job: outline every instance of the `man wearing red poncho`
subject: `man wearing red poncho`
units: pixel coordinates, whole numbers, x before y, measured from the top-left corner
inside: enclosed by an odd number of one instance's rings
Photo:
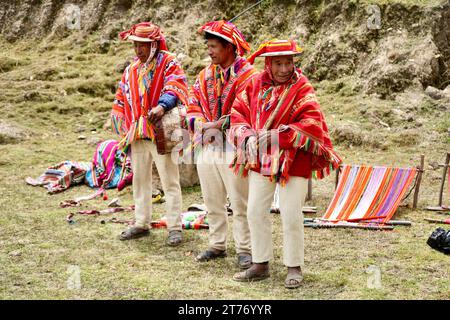
[[[249,230],[246,214],[247,209],[248,183],[247,179],[240,179],[234,175],[229,166],[232,159],[231,145],[226,144],[226,132],[229,127],[229,120],[230,110],[237,93],[244,88],[246,83],[256,72],[253,66],[242,56],[251,49],[242,34],[234,24],[222,20],[210,22],[202,26],[199,31],[205,38],[212,63],[201,71],[195,83],[191,89],[187,116],[190,129],[193,134],[193,145],[202,192],[208,212],[208,217],[210,229],[208,249],[202,252],[196,257],[196,261],[203,262],[225,257],[227,248],[228,219],[226,207],[228,194],[233,212],[233,234],[238,261],[238,266],[243,269],[250,267],[251,263]]]
[[[182,240],[181,210],[182,200],[179,176],[179,170],[177,161],[173,161],[171,154],[162,155],[158,154],[155,142],[155,123],[163,117],[165,112],[172,108],[185,107],[187,103],[187,80],[185,74],[175,56],[167,51],[166,41],[159,27],[150,22],[143,22],[120,34],[121,39],[133,41],[137,59],[125,69],[117,91],[111,115],[113,129],[121,138],[120,146],[126,149],[131,146],[131,162],[133,173],[133,195],[135,203],[135,224],[120,235],[120,240],[129,240],[149,234],[149,225],[151,221],[152,185],[152,164],[154,160],[161,180],[166,199],[166,214],[169,233],[167,244],[173,246],[180,244]]]
[[[307,191],[307,180],[312,177],[320,179],[329,174],[331,170],[338,168],[341,160],[333,150],[325,120],[313,88],[300,69],[294,67],[294,56],[302,51],[292,40],[272,40],[262,45],[248,60],[252,64],[257,56],[265,57],[265,70],[250,80],[246,87],[238,96],[232,107],[229,141],[234,143],[238,151],[232,166],[237,174],[244,176],[249,175],[249,195],[247,212],[251,238],[253,263],[252,267],[235,275],[234,281],[256,281],[269,277],[269,262],[273,257],[271,221],[269,213],[277,183],[280,184],[279,196],[283,235],[283,261],[288,270],[284,287],[297,288],[303,279],[302,270],[304,263],[304,238],[302,209]]]

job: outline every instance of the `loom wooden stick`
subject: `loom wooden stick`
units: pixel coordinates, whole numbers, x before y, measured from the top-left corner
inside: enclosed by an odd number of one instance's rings
[[[340,166],[336,169],[335,178],[335,191],[337,188],[338,182],[339,180],[339,176],[341,168],[341,166]]]
[[[317,211],[317,207],[303,207],[302,210],[303,213],[316,213]]]
[[[392,220],[387,222],[384,224],[388,225],[397,226],[395,225],[402,226],[410,226],[413,224],[409,221],[403,220]]]
[[[102,210],[84,210],[78,211],[74,213],[70,213],[66,218],[66,221],[71,224],[75,222],[72,218],[77,214],[82,215],[106,215],[114,213],[132,211],[136,208],[132,205],[128,207],[113,207]],[[117,218],[113,218],[109,220],[112,222],[118,222]],[[101,220],[101,224],[105,223],[105,220]]]
[[[447,209],[443,211],[439,211],[435,212],[438,214],[445,215],[450,215],[450,210],[447,206]]]
[[[450,212],[450,207],[447,207],[443,206],[439,207],[427,206],[429,207],[425,207],[425,210],[431,211],[435,211],[439,213],[443,212],[442,211],[446,212]]]
[[[429,222],[432,223],[448,224],[450,224],[450,219],[441,220],[439,219],[433,219],[425,218],[424,220]]]
[[[420,186],[422,178],[422,175],[424,167],[424,160],[425,156],[422,154],[421,156],[420,165],[418,169],[417,183],[415,188],[413,202],[413,209],[416,209],[418,201]]]
[[[410,226],[413,224],[409,221],[403,220],[391,220],[387,222],[386,221],[385,225],[396,226]],[[314,223],[315,220],[319,220],[318,219],[310,218],[304,218],[304,223]]]
[[[209,225],[208,224],[204,224],[187,222],[182,224],[183,229],[209,229]],[[152,228],[167,228],[167,225],[165,221],[152,221],[151,224],[150,224]]]
[[[74,199],[75,202],[78,202],[91,200],[97,197],[102,196],[104,195],[105,191],[103,188],[100,188],[93,193],[89,195],[85,196],[81,196]]]
[[[374,217],[360,218],[350,219],[346,219],[346,221],[351,222],[362,222],[370,220],[383,219],[387,217],[388,216],[372,216]]]
[[[128,219],[130,220],[124,219],[119,219],[115,217],[114,217],[107,220],[101,220],[101,223],[104,224],[107,222],[122,224],[133,225],[135,221],[133,220],[135,219]]]
[[[439,201],[438,206],[441,207],[442,207],[443,197],[443,193],[446,177],[447,172],[450,162],[450,153],[447,153],[445,164],[443,170],[442,180],[441,183],[439,197]],[[450,182],[450,181],[448,182],[449,184]]]
[[[312,200],[312,181],[310,178],[308,181],[308,189],[306,201],[308,201]]]
[[[317,207],[313,207],[305,206],[302,208],[302,212],[305,213],[317,213]],[[280,213],[280,209],[275,207],[272,207],[270,210],[271,213],[275,213],[279,214]]]
[[[305,227],[320,228],[351,228],[355,229],[376,230],[392,230],[395,228],[392,226],[384,226],[364,225],[348,225],[330,224],[310,223],[308,223],[304,225]]]

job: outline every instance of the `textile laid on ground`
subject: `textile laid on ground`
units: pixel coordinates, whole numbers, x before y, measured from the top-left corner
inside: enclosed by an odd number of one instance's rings
[[[86,174],[86,183],[93,188],[102,186],[107,189],[113,188],[117,187],[122,177],[127,177],[131,172],[131,164],[129,159],[125,159],[125,155],[118,147],[119,143],[115,140],[106,140],[98,145],[94,154],[90,169]]]
[[[70,186],[83,183],[85,179],[86,173],[90,168],[91,163],[87,162],[64,161],[48,168],[41,176],[36,179],[29,177],[28,176],[25,180],[27,184],[35,186],[43,186],[47,189],[49,193],[57,193],[65,190],[69,188]]]
[[[205,229],[209,228],[207,213],[204,211],[188,211],[181,214],[182,224],[183,229]],[[162,217],[159,221],[155,221],[151,223],[152,228],[163,228],[167,226],[165,217]]]
[[[321,220],[325,222],[368,222],[376,224],[384,224],[392,218],[405,194],[409,188],[415,176],[417,169],[413,168],[392,168],[369,166],[356,166],[344,165],[341,173],[339,182],[334,195],[329,206]]]
[[[115,198],[108,204],[108,208],[102,210],[92,209],[82,210],[75,212],[69,214],[66,219],[68,223],[74,223],[73,218],[75,214],[86,215],[107,215],[113,213],[135,211],[135,204],[127,207],[121,207],[119,198]],[[81,206],[81,198],[78,198],[74,200],[67,200],[60,203],[60,207],[64,208]],[[152,204],[165,202],[164,197],[158,189],[152,196]],[[130,224],[134,224],[134,220],[119,220],[115,217],[109,220],[111,222]],[[91,195],[92,198],[96,198],[97,194],[101,194],[105,191],[103,188],[99,188],[95,194]],[[102,223],[105,223],[104,219]]]
[[[84,183],[93,188],[101,187],[109,189],[116,188],[119,183],[122,176],[122,171],[125,171],[123,176],[128,177],[131,173],[131,166],[129,160],[124,163],[124,155],[118,148],[118,142],[114,140],[107,140],[98,144],[91,162],[64,161],[56,165],[49,167],[41,176],[36,179],[29,177],[25,179],[27,183],[34,186],[43,186],[47,189],[49,193],[55,193],[63,191],[74,185],[80,184]]]
[[[209,227],[207,212],[203,211],[188,211],[181,214],[182,224],[182,229],[208,229]],[[167,228],[167,220],[165,216],[159,220],[151,222],[149,227],[154,228]],[[124,224],[131,226],[135,224],[135,219],[119,219],[114,217],[108,220],[108,222]],[[103,214],[100,212],[92,210],[89,212],[77,212],[83,214]],[[116,208],[109,208],[112,209],[118,209]],[[70,215],[69,218],[73,218]],[[134,210],[134,207],[131,209]]]

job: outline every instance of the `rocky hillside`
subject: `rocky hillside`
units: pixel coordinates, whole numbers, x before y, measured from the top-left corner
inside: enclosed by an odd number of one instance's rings
[[[267,0],[235,20],[254,47],[265,39],[275,37],[294,37],[306,50],[301,62],[310,78],[318,80],[333,80],[355,75],[354,90],[378,94],[382,99],[412,86],[424,89],[429,85],[444,90],[450,83],[450,1],[416,1],[408,0],[370,2],[379,4],[374,8],[370,6],[368,1],[351,0],[347,1],[303,0],[288,1],[278,0]],[[172,0],[158,1],[106,0],[75,0],[67,1],[45,0],[2,1],[0,8],[0,33],[10,42],[31,38],[36,42],[44,41],[49,43],[66,38],[74,39],[73,45],[90,42],[89,51],[101,53],[111,53],[120,31],[139,21],[150,20],[163,26],[168,39],[170,49],[178,53],[190,75],[194,75],[204,64],[205,55],[201,40],[194,31],[206,20],[222,18],[230,19],[257,1],[200,1]]]

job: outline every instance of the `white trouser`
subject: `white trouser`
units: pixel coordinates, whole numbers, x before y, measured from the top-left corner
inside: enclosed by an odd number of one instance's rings
[[[208,211],[209,233],[209,247],[219,250],[226,250],[227,246],[228,220],[228,214],[226,208],[228,194],[233,212],[233,236],[237,253],[251,253],[250,238],[247,216],[248,183],[248,179],[236,176],[229,167],[230,160],[223,157],[224,153],[219,149],[213,149],[210,145],[203,148],[201,157],[198,159],[197,168],[203,196]]]
[[[250,230],[253,262],[258,263],[267,262],[273,258],[272,225],[270,210],[274,195],[276,184],[270,181],[269,178],[255,172],[250,172],[249,177],[249,191],[248,208],[247,212]],[[304,204],[308,184],[307,179],[299,177],[290,177],[288,183],[283,187],[279,187],[279,197],[280,211],[282,223],[283,241],[283,263],[288,267],[304,266],[304,229],[302,208]]]
[[[163,155],[157,154],[157,149],[155,144],[149,140],[137,140],[131,144],[131,162],[133,173],[133,195],[135,203],[135,226],[147,228],[151,221],[152,203],[152,165],[154,160],[160,178],[166,201],[166,209],[167,227],[169,231],[174,230],[181,230],[182,226],[181,221],[181,215],[182,197],[180,184],[178,163],[172,160],[172,154]]]

